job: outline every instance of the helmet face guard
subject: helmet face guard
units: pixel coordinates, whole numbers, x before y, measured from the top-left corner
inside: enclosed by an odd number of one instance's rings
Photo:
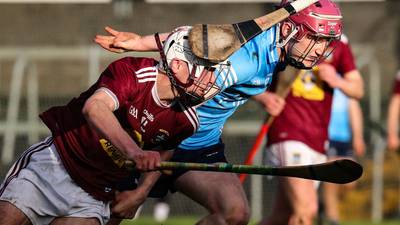
[[[294,27],[291,34],[283,42],[288,44],[285,56],[288,63],[293,66],[300,69],[310,69],[310,68],[324,59],[332,52],[334,48],[327,48],[331,46],[331,42],[340,39],[342,32],[342,18],[340,10],[331,0],[320,0],[302,11],[291,16],[287,20],[287,22],[291,23]],[[313,52],[315,45],[324,43],[323,49],[317,55],[313,55]],[[298,43],[305,40],[305,38],[311,40],[303,50],[298,48]],[[282,7],[292,1],[287,0],[283,0],[280,6]],[[305,60],[309,61],[308,66],[305,66],[304,62]]]
[[[310,69],[325,59],[333,52],[334,48],[333,44],[335,40],[339,40],[335,38],[327,38],[319,36],[314,36],[310,37],[302,37],[304,38],[308,38],[309,42],[304,49],[298,49],[298,41],[293,41],[288,43],[288,49],[285,55],[285,59],[289,65],[293,66],[299,69]],[[317,56],[313,56],[312,52],[315,46],[315,45],[323,44],[321,53],[320,51]],[[304,62],[305,60],[308,61],[307,67]]]
[[[210,61],[196,57],[191,50],[188,43],[188,33],[190,29],[189,27],[181,27],[171,33],[169,37],[166,40],[163,47],[162,47],[157,33],[155,37],[161,56],[160,69],[164,71],[168,76],[173,87],[178,91],[180,100],[190,105],[197,105],[212,98],[221,91],[221,86],[224,82],[223,78],[228,76],[221,76],[222,72],[229,73],[230,69],[230,65],[229,62],[223,62],[216,64],[210,62]],[[175,75],[169,66],[169,65],[173,59],[178,59],[184,61],[188,64],[189,71],[189,75],[186,81],[180,81]],[[212,72],[212,75],[206,76],[208,72]]]
[[[210,76],[204,76],[200,75],[200,77],[196,77],[191,74],[188,79],[188,82],[185,83],[189,84],[190,83],[193,88],[185,87],[179,87],[184,90],[185,95],[185,99],[189,104],[193,105],[197,105],[210,99],[211,99],[221,91],[221,85],[224,83],[227,76],[223,76],[222,73],[228,74],[230,70],[230,66],[229,62],[225,63],[219,63],[218,66],[210,66],[212,67],[206,66],[204,68],[203,73],[211,72],[214,74]],[[202,93],[201,95],[197,93]]]

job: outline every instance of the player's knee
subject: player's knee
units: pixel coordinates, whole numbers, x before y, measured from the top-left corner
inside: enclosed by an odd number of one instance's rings
[[[311,219],[317,218],[316,217],[318,214],[318,205],[317,203],[315,204],[309,204],[308,215]]]
[[[317,217],[318,211],[318,206],[308,206],[300,215],[300,217],[305,221],[304,224],[312,224],[312,220],[313,222],[316,217]]]
[[[0,225],[5,225],[20,224],[18,225],[30,224],[30,222],[26,216],[18,209],[13,205],[12,204],[5,201],[0,200]]]
[[[248,224],[248,223],[250,219],[250,210],[248,206],[242,205],[244,206],[238,207],[236,207],[232,210],[230,210],[229,214],[225,216],[225,221],[226,219],[227,224],[232,225],[243,225]]]
[[[301,218],[302,221],[304,221],[304,224],[312,224],[312,222],[316,217],[318,213],[318,204],[314,204],[310,203],[308,204],[304,204],[300,206],[300,204],[294,212],[293,218]]]
[[[232,214],[227,218],[226,219],[226,224],[231,225],[245,225],[249,223],[249,214],[245,213],[242,213],[238,214]]]

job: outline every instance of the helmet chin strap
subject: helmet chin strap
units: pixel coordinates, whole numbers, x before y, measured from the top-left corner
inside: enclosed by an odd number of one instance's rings
[[[289,56],[289,54],[283,49],[285,52],[285,59],[289,65],[290,65],[298,69],[303,69],[308,70],[312,68],[313,67],[308,67],[304,65],[304,63],[297,60]]]

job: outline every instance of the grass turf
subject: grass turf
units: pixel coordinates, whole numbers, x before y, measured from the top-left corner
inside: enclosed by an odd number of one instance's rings
[[[170,217],[167,221],[163,222],[157,222],[151,217],[141,217],[135,220],[126,220],[120,225],[190,225],[195,224],[195,222],[201,217],[194,217],[188,216],[186,217]],[[400,220],[383,221],[380,223],[374,224],[373,222],[366,220],[359,220],[355,221],[345,221],[340,224],[343,225],[398,225],[400,224]],[[255,221],[254,223],[250,223],[250,225],[256,225]]]

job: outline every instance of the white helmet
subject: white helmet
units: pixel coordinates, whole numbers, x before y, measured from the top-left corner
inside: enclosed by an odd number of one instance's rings
[[[193,73],[195,78],[199,77],[204,69],[205,66],[210,67],[216,65],[207,60],[198,57],[194,55],[190,48],[188,39],[189,35],[189,32],[191,28],[190,26],[181,26],[183,27],[176,28],[168,37],[164,42],[163,47],[164,53],[166,57],[167,62],[168,66],[174,58],[177,58],[184,61],[188,63],[189,70]],[[160,69],[164,70],[163,66],[161,61],[160,63]]]
[[[179,90],[190,96],[192,103],[198,104],[211,98],[217,94],[221,89],[216,83],[223,84],[222,77],[228,77],[219,75],[223,73],[227,74],[230,70],[230,65],[228,61],[226,61],[216,64],[204,59],[195,56],[190,48],[188,39],[189,37],[190,26],[184,26],[176,29],[170,34],[163,44],[162,51],[157,35],[156,38],[160,50],[161,58],[159,65],[159,69],[167,74],[172,84]],[[186,83],[179,81],[172,72],[169,66],[173,59],[178,59],[187,62],[189,71],[189,77]],[[202,97],[186,90],[190,85],[194,85],[198,87],[206,85],[208,88]],[[213,82],[202,80],[201,75],[205,69],[209,71],[214,71],[215,80]]]

